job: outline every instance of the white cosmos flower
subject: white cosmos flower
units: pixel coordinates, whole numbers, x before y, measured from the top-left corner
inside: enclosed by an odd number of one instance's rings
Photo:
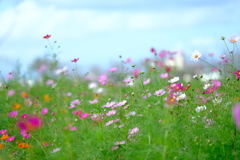
[[[198,113],[199,112],[203,110],[206,110],[206,106],[205,105],[203,106],[199,106],[195,109]]]
[[[179,77],[175,77],[167,82],[172,83],[174,83],[178,81],[179,81]]]
[[[175,99],[178,101],[186,98],[186,94],[184,93],[182,94],[181,94]]]
[[[198,60],[201,56],[202,55],[199,51],[195,49],[193,53],[192,51],[192,54],[190,60],[197,61],[198,61]]]

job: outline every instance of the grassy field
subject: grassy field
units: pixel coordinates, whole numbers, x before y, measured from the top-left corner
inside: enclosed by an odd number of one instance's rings
[[[173,60],[172,53],[166,52],[165,57],[161,58],[155,53],[154,60],[149,61],[140,69],[129,62],[121,61],[118,69],[114,66],[96,79],[87,74],[81,77],[77,71],[77,65],[81,60],[73,59],[71,63],[76,63],[76,67],[72,74],[65,74],[65,70],[60,70],[56,63],[55,68],[42,68],[39,78],[33,82],[25,79],[19,79],[12,73],[2,79],[0,91],[0,160],[26,159],[31,160],[43,160],[47,159],[56,160],[112,160],[116,159],[133,160],[172,160],[176,159],[183,160],[205,160],[238,159],[240,146],[239,139],[239,120],[240,114],[238,103],[240,99],[239,92],[240,87],[239,80],[240,74],[234,64],[234,53],[229,52],[223,59],[229,59],[229,61],[217,68],[221,75],[221,79],[207,79],[200,75],[190,75],[194,78],[190,82],[186,82],[178,74],[177,68],[167,66],[163,61],[171,55]],[[201,60],[201,55],[195,50],[191,58],[195,61]],[[157,61],[162,61],[162,65],[149,65]],[[228,63],[228,70],[221,70]],[[126,65],[130,65],[130,69],[126,69]],[[154,53],[154,49],[150,50]]]

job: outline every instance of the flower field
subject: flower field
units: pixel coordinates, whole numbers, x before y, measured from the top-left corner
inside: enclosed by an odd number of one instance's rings
[[[71,75],[66,68],[58,65],[57,56],[51,44],[51,34],[42,37],[49,42],[49,46],[54,63],[52,67],[42,65],[39,69],[39,77],[33,82],[26,79],[18,79],[13,71],[6,76],[2,74],[0,89],[0,160],[16,160],[20,159],[39,160],[51,159],[56,160],[113,160],[117,159],[132,160],[201,160],[240,159],[240,102],[240,81],[239,59],[235,58],[240,53],[237,46],[240,36],[236,35],[227,39],[221,38],[226,46],[227,53],[216,57],[222,61],[216,66],[203,59],[201,51],[194,50],[188,59],[194,63],[203,63],[219,75],[219,79],[208,79],[202,75],[191,75],[190,81],[186,81],[179,73],[177,66],[169,66],[165,61],[170,60],[175,63],[178,59],[174,57],[179,53],[164,50],[159,53],[153,47],[150,51],[152,58],[146,60],[142,67],[131,63],[131,59],[124,60],[120,55],[121,60],[118,65],[95,77],[90,73],[82,76],[78,72],[78,63],[81,63],[81,58],[74,57],[68,61],[76,65]]]

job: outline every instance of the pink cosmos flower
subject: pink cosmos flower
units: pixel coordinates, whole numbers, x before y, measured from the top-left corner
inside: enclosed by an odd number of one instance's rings
[[[132,82],[134,80],[132,79],[124,79],[123,82],[128,83]]]
[[[129,129],[129,134],[132,135],[130,134],[135,134],[140,130],[138,129],[140,128],[136,127],[132,129]]]
[[[69,130],[72,131],[73,131],[77,129],[77,127],[73,127]]]
[[[27,133],[27,130],[26,129],[22,129],[20,133],[23,137],[27,139],[30,138],[31,135]]]
[[[13,135],[12,137],[7,137],[9,138],[5,140],[8,142],[10,142],[14,140],[15,138]]]
[[[211,57],[215,56],[214,55],[214,53],[209,53],[208,55]]]
[[[47,68],[46,65],[42,64],[39,68],[38,70],[38,74],[39,72],[40,74],[44,72],[46,69]]]
[[[112,116],[116,114],[116,110],[112,110],[106,113],[107,116]]]
[[[13,78],[13,74],[12,76],[13,72],[11,72],[7,74],[7,79],[9,79],[9,80]]]
[[[165,50],[162,50],[159,54],[160,59],[161,58],[165,58],[166,56],[167,55]]]
[[[12,89],[8,91],[8,96],[10,97],[14,95],[15,93],[16,92]]]
[[[28,114],[24,114],[20,117],[24,119],[25,118],[29,115]]]
[[[217,80],[213,80],[211,81],[212,85],[212,86],[217,87],[221,86],[221,82]]]
[[[9,117],[16,117],[18,113],[18,111],[13,111],[9,113]]]
[[[239,130],[240,128],[240,103],[238,103],[234,105],[232,112],[233,117],[236,125]]]
[[[110,149],[112,150],[116,150],[120,147],[119,146],[115,146]]]
[[[113,72],[119,70],[115,67],[110,69],[109,68],[108,72]]]
[[[76,59],[71,60],[71,62],[76,62],[80,59],[78,58]]]
[[[104,125],[107,126],[113,123],[115,121],[112,120],[108,122]]]
[[[89,114],[87,113],[81,113],[79,117],[80,119],[84,119],[88,117]]]
[[[107,84],[107,75],[106,74],[102,74],[102,75],[98,77],[98,81],[102,84],[100,85],[103,85]]]
[[[155,48],[152,47],[150,50],[150,52],[154,53],[155,55],[156,53],[156,52]]]
[[[117,145],[120,145],[125,144],[125,141],[118,141],[113,144]]]
[[[82,114],[82,110],[76,110],[72,112],[74,115],[81,115]]]
[[[131,58],[128,58],[126,61],[126,63],[131,63]]]
[[[93,101],[90,101],[90,104],[94,104],[98,102],[98,99],[94,99]]]
[[[22,130],[33,131],[39,129],[43,124],[43,122],[41,118],[35,115],[28,115],[26,118],[22,119],[18,119],[17,124],[18,129],[22,131]]]
[[[223,59],[227,56],[225,55],[220,55],[219,57],[222,59]]]
[[[50,81],[49,79],[46,83],[46,85],[51,85],[55,82],[54,81],[50,79]]]
[[[6,129],[4,130],[0,130],[0,134],[3,134],[1,135],[6,134],[7,130]]]
[[[168,77],[168,73],[164,73],[159,76],[162,78],[167,78]]]
[[[240,79],[240,70],[236,71],[235,74],[236,74],[238,79]]]
[[[45,115],[46,114],[48,113],[48,108],[43,108],[41,112],[41,114]]]
[[[140,71],[140,69],[135,69],[132,73],[135,78],[138,78]]]
[[[142,83],[145,85],[149,83],[150,83],[150,79],[148,79]]]
[[[154,95],[159,96],[161,96],[165,94],[167,92],[165,90],[161,89],[157,91],[155,91]]]
[[[217,68],[213,68],[212,67],[211,71],[215,72],[219,70]]]
[[[76,105],[80,105],[80,101],[77,99],[75,100],[73,100],[70,104],[70,108],[69,106],[70,109],[76,107]]]

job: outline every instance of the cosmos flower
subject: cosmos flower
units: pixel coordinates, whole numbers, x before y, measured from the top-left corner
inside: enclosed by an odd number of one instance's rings
[[[52,36],[50,35],[48,35],[48,34],[42,38],[47,39],[48,39]]]
[[[79,117],[80,119],[84,119],[88,117],[89,114],[87,113],[81,113]]]
[[[205,105],[203,106],[199,106],[195,109],[198,113],[199,112],[203,110],[206,110],[206,106]]]
[[[235,35],[233,36],[228,39],[230,43],[235,43],[239,41],[240,39],[240,35]]]
[[[41,114],[45,115],[46,114],[48,113],[48,108],[43,108],[41,112]]]
[[[197,61],[198,61],[198,60],[201,56],[202,55],[199,51],[195,49],[193,53],[192,51],[192,54],[190,60]]]
[[[0,130],[0,134],[3,134],[1,135],[6,134],[7,130],[6,129],[4,130]]]
[[[140,128],[136,127],[132,129],[129,129],[129,134],[132,135],[130,134],[135,134],[140,130],[138,129]]]
[[[13,136],[9,137],[7,137],[9,138],[5,140],[8,142],[10,142],[14,140],[16,138]]]
[[[57,152],[61,150],[61,148],[56,148],[57,149],[53,149],[53,151],[50,152],[53,153]]]
[[[71,62],[76,62],[80,59],[78,58],[76,59],[71,60]]]
[[[145,85],[149,83],[150,83],[150,79],[148,79],[142,83]]]
[[[16,117],[18,113],[18,111],[13,111],[9,113],[9,117]]]
[[[116,67],[109,69],[108,72],[113,72],[118,70],[117,67]]]
[[[179,77],[175,77],[173,78],[167,82],[171,83],[174,83],[178,81],[179,81]]]

